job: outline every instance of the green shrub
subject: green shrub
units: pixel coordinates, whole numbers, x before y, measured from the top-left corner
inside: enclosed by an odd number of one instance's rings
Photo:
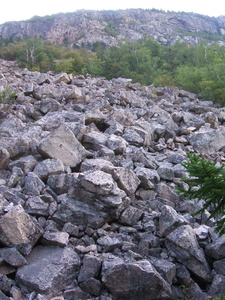
[[[181,163],[186,169],[190,176],[189,178],[184,178],[181,180],[189,185],[188,189],[182,188],[178,188],[180,195],[185,197],[188,199],[192,199],[205,200],[205,202],[202,209],[199,210],[194,213],[195,214],[203,213],[206,209],[210,212],[209,220],[211,218],[223,217],[216,222],[215,226],[216,231],[221,235],[225,233],[225,216],[224,218],[225,210],[225,170],[224,165],[217,167],[216,162],[212,162],[204,158],[204,157],[189,153],[187,154],[189,161]]]
[[[0,90],[0,103],[6,103],[14,99],[15,99],[16,95],[16,93],[11,91],[12,90],[8,87],[4,88],[1,92]]]

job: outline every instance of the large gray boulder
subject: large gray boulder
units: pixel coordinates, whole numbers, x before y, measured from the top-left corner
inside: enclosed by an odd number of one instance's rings
[[[204,153],[213,153],[218,151],[225,147],[225,128],[221,128],[217,130],[215,129],[211,129],[199,131],[192,133],[189,138],[189,141],[195,150]]]
[[[112,295],[117,299],[127,299],[136,300],[141,299],[145,300],[154,299],[171,299],[171,291],[170,284],[165,281],[156,270],[148,260],[143,260],[131,262],[126,262],[121,259],[115,258],[117,259],[105,260],[103,263],[101,275],[102,275],[102,280],[105,285]]]
[[[209,282],[211,281],[211,272],[203,251],[199,246],[194,231],[190,225],[182,225],[177,228],[170,233],[166,238],[166,246],[169,251],[170,255],[171,255],[178,261],[184,265],[192,272],[204,281]]]
[[[60,291],[73,282],[78,274],[78,272],[80,265],[80,261],[79,257],[73,249],[69,247],[62,248],[54,246],[39,246],[34,249],[27,258],[28,264],[23,266],[19,268],[16,275],[16,279],[21,287],[26,287],[27,290],[31,292],[34,291],[49,296],[47,297],[57,296]]]
[[[16,247],[22,254],[27,255],[43,233],[43,229],[42,228],[35,218],[29,215],[24,211],[21,206],[14,207],[8,212],[0,218],[0,242],[4,245],[10,247]]]
[[[44,157],[51,158],[57,158],[61,160],[65,166],[76,167],[86,156],[86,150],[76,138],[70,129],[66,125],[62,125],[56,129],[52,132],[37,145],[37,149]]]
[[[225,234],[223,234],[223,235],[219,237],[211,243],[207,245],[205,250],[207,255],[212,258],[216,260],[219,260],[225,258]]]

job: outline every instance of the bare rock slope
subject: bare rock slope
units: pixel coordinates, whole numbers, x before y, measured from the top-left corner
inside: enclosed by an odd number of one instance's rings
[[[195,200],[183,201],[176,192],[176,185],[182,185],[181,178],[187,176],[181,164],[186,158],[186,152],[202,153],[220,164],[225,161],[224,153],[225,141],[225,109],[216,107],[211,102],[198,100],[194,94],[168,86],[159,88],[134,84],[128,79],[119,78],[109,81],[99,78],[73,77],[67,74],[42,74],[16,68],[13,62],[1,61],[0,80],[1,91],[7,90],[7,97],[15,99],[0,104],[0,298],[8,300],[91,299],[95,300],[118,299],[146,300],[182,298],[184,291],[197,300],[225,294],[224,253],[224,236],[218,237],[214,231],[214,219],[206,222],[209,212],[193,217],[190,213],[202,204]]]

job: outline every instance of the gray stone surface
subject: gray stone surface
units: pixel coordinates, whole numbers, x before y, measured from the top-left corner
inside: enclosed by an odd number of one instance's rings
[[[62,125],[45,138],[38,144],[37,149],[44,157],[57,158],[61,160],[65,166],[76,167],[86,156],[86,152],[83,146],[79,142],[74,135],[70,129],[64,125]]]
[[[80,265],[80,260],[78,256],[75,251],[68,247],[62,248],[54,246],[37,246],[27,258],[28,263],[29,264],[19,268],[17,272],[16,277],[18,281],[21,286],[25,285],[27,289],[31,292],[34,290],[39,293],[46,295],[50,297],[55,296],[65,287],[73,282],[77,276]]]
[[[149,261],[145,260],[139,260],[141,261],[127,263],[122,260],[116,259],[118,260],[105,261],[103,262],[102,273],[102,280],[103,282],[115,298],[122,299],[137,299],[138,297],[145,300],[149,299],[149,295],[151,294],[152,299],[171,299],[171,290],[170,286],[159,274],[154,268]]]

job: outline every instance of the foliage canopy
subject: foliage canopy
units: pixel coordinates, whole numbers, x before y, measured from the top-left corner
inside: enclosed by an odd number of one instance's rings
[[[161,45],[149,37],[136,42],[129,42],[121,41],[118,46],[107,47],[103,42],[96,42],[90,46],[91,50],[84,48],[75,49],[53,44],[39,38],[15,41],[0,41],[0,58],[17,61],[21,67],[26,67],[30,69],[45,72],[50,70],[56,72],[64,71],[70,73],[97,76],[102,76],[108,79],[119,77],[131,78],[135,82],[139,82],[143,85],[151,85],[160,86],[169,85],[178,86],[184,89],[198,94],[201,99],[210,100],[225,106],[225,47],[218,44],[209,45],[204,42],[195,46],[187,44],[183,42],[178,42],[174,45],[170,46]],[[110,25],[106,28],[113,34],[114,27]]]

